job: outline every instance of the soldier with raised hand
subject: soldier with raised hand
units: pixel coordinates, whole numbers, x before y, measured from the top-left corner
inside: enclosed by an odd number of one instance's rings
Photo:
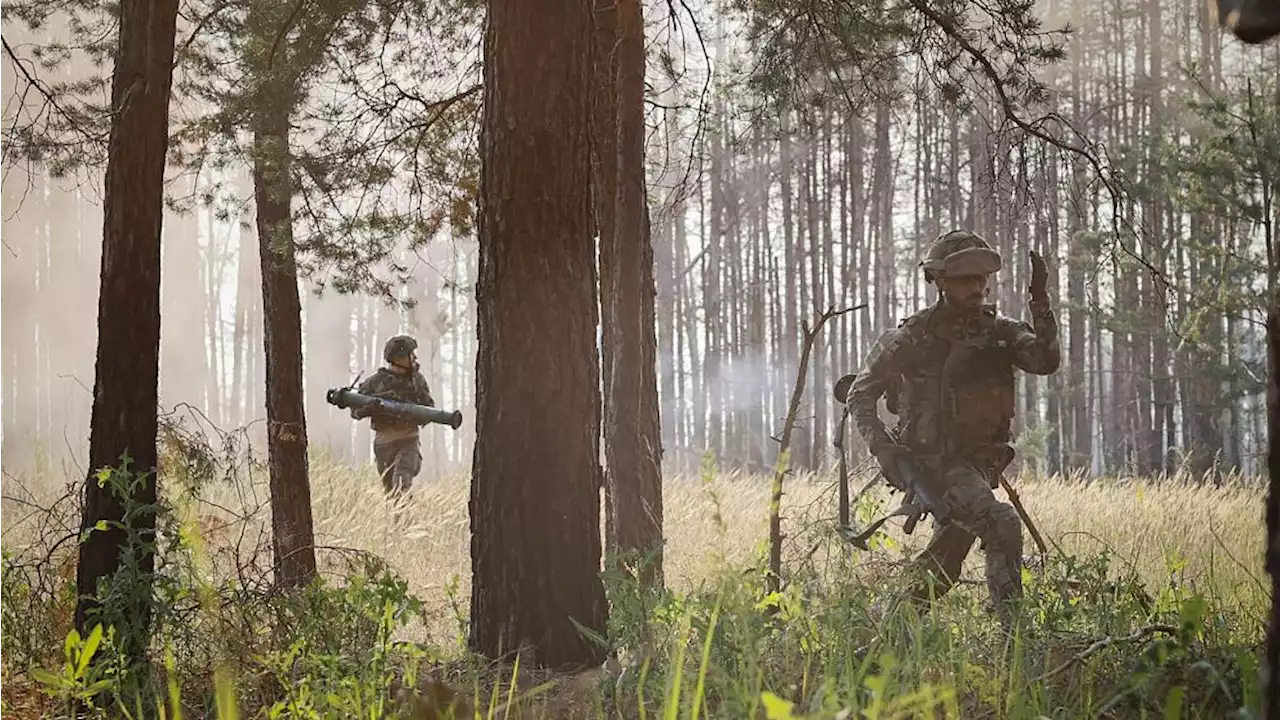
[[[923,576],[910,595],[919,602],[943,595],[953,585],[975,540],[980,538],[986,557],[986,577],[991,599],[1002,622],[1007,626],[1014,616],[1008,602],[1022,595],[1020,566],[1023,544],[1020,519],[1013,505],[996,500],[993,490],[1013,457],[1011,423],[1016,408],[1014,368],[1042,376],[1057,371],[1061,358],[1056,320],[1048,305],[1046,265],[1039,255],[1031,251],[1032,277],[1028,299],[1032,325],[1006,317],[985,301],[990,278],[1002,268],[1002,257],[978,234],[960,230],[939,236],[921,263],[926,281],[937,284],[939,301],[909,317],[875,341],[848,393],[849,410],[858,432],[890,481],[898,484],[897,461],[907,459],[939,489],[941,508],[932,508],[936,528],[927,549],[913,562],[912,571]],[[899,422],[891,432],[880,419],[876,406],[882,395]]]
[[[374,435],[373,446],[375,461],[385,492],[393,498],[398,498],[410,489],[422,466],[418,424],[386,413],[380,413],[378,403],[351,409],[351,416],[358,420],[369,417]],[[435,407],[427,381],[420,371],[416,356],[417,342],[411,336],[399,335],[388,339],[382,352],[386,365],[359,385],[358,393],[374,397]]]

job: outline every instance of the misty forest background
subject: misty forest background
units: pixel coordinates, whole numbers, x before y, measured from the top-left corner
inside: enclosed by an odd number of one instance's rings
[[[1277,108],[1280,104],[1280,46],[1253,48],[1225,39],[1200,2],[1043,2],[1047,31],[1072,26],[1063,61],[1027,69],[1046,85],[1050,116],[1019,126],[990,88],[970,92],[960,107],[944,105],[956,88],[908,55],[863,80],[859,97],[826,81],[781,78],[768,66],[804,43],[703,4],[648,6],[647,158],[655,268],[659,384],[665,464],[691,470],[709,450],[723,467],[770,467],[797,367],[802,323],[824,308],[867,307],[831,320],[815,350],[793,445],[797,465],[818,470],[835,462],[831,442],[839,415],[828,390],[839,375],[854,371],[877,334],[934,297],[915,265],[929,241],[951,228],[971,228],[985,235],[1007,259],[992,297],[1006,314],[1024,317],[1028,247],[1050,258],[1052,302],[1060,321],[1065,363],[1053,377],[1020,377],[1019,459],[1051,473],[1259,472],[1265,437],[1264,303],[1276,273]],[[386,175],[382,200],[353,192],[339,200],[300,171],[302,215],[295,228],[302,268],[306,412],[310,447],[354,463],[370,462],[369,429],[325,402],[324,391],[376,370],[385,338],[406,331],[420,340],[419,357],[439,405],[465,414],[460,432],[429,426],[424,434],[424,479],[469,466],[474,440],[477,252],[472,209],[478,174],[480,12],[472,9],[427,32],[398,66],[383,62],[359,70],[332,67],[312,87],[295,141],[318,162],[350,162],[331,147],[333,129],[365,135],[366,151],[396,147],[387,137],[429,111],[435,147],[396,151],[413,162]],[[3,454],[6,471],[85,468],[93,376],[101,234],[101,182],[74,159],[88,141],[39,139],[29,128],[61,122],[55,103],[31,87],[29,72],[51,87],[73,90],[107,74],[89,52],[60,52],[57,24],[36,31],[6,22],[6,133],[3,237]],[[169,170],[170,209],[163,223],[162,409],[225,430],[247,426],[258,436],[265,417],[262,291],[249,172],[202,125],[204,85],[224,83],[198,62],[190,19],[180,17],[174,112],[184,163]],[[395,247],[362,258],[358,249],[333,258],[335,238],[377,234],[358,214],[371,208],[388,224],[410,207],[421,220],[403,224]],[[337,213],[323,221],[307,215],[326,203]]]

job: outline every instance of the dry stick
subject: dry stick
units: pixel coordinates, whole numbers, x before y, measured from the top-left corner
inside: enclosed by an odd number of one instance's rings
[[[845,404],[842,409],[838,430],[839,439],[837,445],[839,454],[838,471],[838,516],[840,525],[848,525],[850,521],[850,504],[847,462],[847,452],[845,446],[845,442],[847,438],[847,420],[849,416],[848,404]]]
[[[820,330],[829,319],[867,307],[863,304],[843,310],[836,311],[831,307],[819,315],[812,328],[803,319],[804,342],[796,379],[781,437],[773,481],[769,513],[770,551],[767,585],[768,592],[777,592],[780,588],[782,535],[780,525],[780,508],[784,476],[789,472],[789,453],[792,435],[806,378],[808,365],[813,345]]]
[[[1016,492],[1003,474],[1000,474],[1000,484],[1005,490],[1012,504],[1026,526],[1038,548],[1043,559],[1047,559],[1048,553],[1048,548],[1036,525],[1034,524]]]
[[[1170,625],[1148,625],[1127,636],[1117,638],[1109,637],[1098,640],[1057,667],[1032,680],[1028,685],[1033,685],[1048,679],[1083,661],[1114,644],[1135,642],[1155,633],[1162,633],[1172,635],[1177,633],[1178,628]]]

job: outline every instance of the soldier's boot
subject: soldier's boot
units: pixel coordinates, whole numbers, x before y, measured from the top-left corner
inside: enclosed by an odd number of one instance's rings
[[[983,547],[986,557],[986,575],[991,601],[1001,623],[1008,632],[1013,629],[1016,618],[1016,605],[1022,596],[1021,563],[1023,544],[1020,519],[1014,507],[1007,503],[997,503],[990,511],[983,539]]]
[[[1219,23],[1228,28],[1241,41],[1250,44],[1260,44],[1280,35],[1280,0],[1216,0],[1216,10]]]

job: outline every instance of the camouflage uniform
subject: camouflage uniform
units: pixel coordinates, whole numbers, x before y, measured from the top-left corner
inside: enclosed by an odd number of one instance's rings
[[[418,424],[382,415],[374,409],[367,407],[362,409],[353,408],[351,414],[354,419],[371,418],[371,427],[374,432],[373,449],[376,465],[386,492],[391,495],[398,495],[409,490],[422,465]],[[412,371],[396,367],[383,367],[360,384],[357,390],[360,394],[435,407],[427,381],[416,367]],[[388,341],[384,356],[390,364],[392,358],[404,355],[416,348],[416,342],[406,336],[397,336]]]
[[[1034,326],[1001,315],[989,304],[976,313],[961,311],[941,301],[903,320],[898,327],[883,334],[874,344],[849,391],[849,410],[860,436],[877,458],[903,447],[922,471],[941,478],[949,521],[937,526],[929,545],[913,565],[913,571],[927,576],[911,595],[918,600],[928,600],[931,584],[937,597],[949,590],[975,540],[981,537],[986,557],[986,576],[991,597],[1003,620],[1007,618],[1003,600],[1021,596],[1021,521],[1012,505],[998,501],[992,491],[1013,456],[1010,422],[1015,410],[1014,368],[1042,376],[1056,371],[1061,360],[1055,317],[1045,303],[1031,302]],[[892,434],[878,418],[877,402],[884,395],[888,411],[900,417]]]

